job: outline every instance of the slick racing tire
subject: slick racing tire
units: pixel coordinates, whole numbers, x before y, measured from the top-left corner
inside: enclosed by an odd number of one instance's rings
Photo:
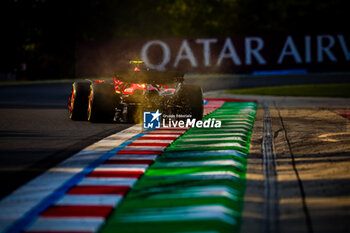
[[[193,85],[183,85],[177,94],[177,105],[181,106],[181,110],[180,114],[188,115],[192,115],[192,119],[201,120],[203,117],[203,94],[202,90],[199,86]]]
[[[74,82],[72,86],[72,92],[69,98],[68,109],[69,111],[69,115],[70,119],[75,120],[87,120],[88,116],[88,106],[89,100],[90,86],[90,82]]]
[[[115,91],[114,86],[109,84],[103,83],[93,83],[90,88],[90,92],[88,104],[88,120],[91,122],[112,122],[115,116],[116,110],[120,101],[120,96]]]

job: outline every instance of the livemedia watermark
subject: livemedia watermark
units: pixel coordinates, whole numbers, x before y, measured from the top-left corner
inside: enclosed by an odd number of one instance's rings
[[[168,114],[170,115],[163,114],[158,110],[155,112],[143,112],[143,128],[146,129],[169,128],[177,128],[175,127],[184,128],[196,127],[199,128],[221,128],[221,121],[214,118],[210,118],[203,120],[192,119],[192,115],[180,114]]]

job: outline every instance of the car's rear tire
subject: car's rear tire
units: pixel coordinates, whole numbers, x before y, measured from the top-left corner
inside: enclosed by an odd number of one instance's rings
[[[103,83],[93,83],[90,88],[90,92],[88,104],[88,120],[92,122],[112,122],[115,116],[116,109],[120,103],[120,96],[115,91],[114,86],[109,84]]]
[[[199,86],[193,85],[183,85],[176,95],[177,95],[177,105],[182,107],[181,108],[180,114],[187,115],[191,115],[192,120],[193,119],[200,120],[203,118],[203,109],[204,111],[203,102],[203,94],[202,90]]]
[[[74,82],[72,85],[72,91],[70,96],[68,105],[69,115],[70,119],[75,120],[87,120],[88,116],[88,106],[89,100],[90,86],[90,82]]]

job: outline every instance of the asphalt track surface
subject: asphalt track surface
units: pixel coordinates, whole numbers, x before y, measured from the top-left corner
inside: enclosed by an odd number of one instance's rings
[[[130,127],[130,124],[92,124],[88,122],[71,121],[68,117],[66,106],[71,89],[71,82],[59,82],[55,83],[44,83],[21,85],[0,85],[0,181],[3,185],[0,194],[0,199],[15,189],[54,165],[94,142],[114,133]],[[334,75],[306,75],[297,76],[293,75],[281,76],[223,76],[211,79],[207,78],[199,79],[188,77],[186,83],[200,85],[204,91],[262,86],[316,83],[340,83],[349,81],[349,74]]]
[[[299,216],[289,219],[281,218],[281,231],[301,232],[291,226],[305,226],[305,232],[312,232],[319,227],[326,232],[345,232],[349,225],[344,225],[348,215],[348,189],[346,185],[348,180],[345,172],[334,172],[344,167],[344,161],[348,161],[344,152],[347,144],[338,144],[344,147],[325,145],[322,134],[320,145],[309,147],[306,137],[299,141],[292,142],[299,138],[301,132],[308,137],[313,129],[317,135],[321,132],[325,133],[340,129],[348,129],[348,122],[335,114],[331,114],[326,110],[349,109],[349,105],[347,100],[338,101],[339,106],[335,105],[337,101],[315,100],[311,98],[306,101],[292,101],[281,99],[277,101],[274,99],[269,102],[271,112],[274,140],[284,132],[292,152],[292,162],[281,160],[276,162],[280,179],[284,179],[282,173],[292,170],[299,174],[296,180],[286,182],[279,180],[279,185],[287,186],[280,190],[280,200],[294,201],[288,194],[298,192],[298,187],[303,187],[301,198],[294,199],[299,203],[290,206],[280,205],[281,216],[298,208],[296,212]],[[70,83],[53,83],[51,84],[20,85],[0,87],[0,134],[1,138],[0,147],[0,181],[4,184],[0,194],[4,196],[54,165],[94,142],[106,136],[132,126],[128,124],[91,124],[87,122],[74,122],[69,120],[67,116],[66,103],[70,90]],[[325,152],[324,147],[337,150],[330,151],[328,160],[337,167],[325,174],[328,179],[319,179],[321,169],[330,163],[320,163],[316,160],[310,164],[311,168],[298,170],[298,166],[294,164],[294,169],[287,170],[281,166],[284,162],[289,165],[299,158],[298,148],[302,149],[300,158],[304,158],[306,151],[310,154]],[[327,210],[338,211],[334,202],[338,203],[341,199],[344,207],[338,215],[320,214],[320,206],[328,204]],[[203,82],[202,86],[205,91],[212,90],[217,82],[217,89],[224,89],[221,84],[226,82],[224,77],[211,82]],[[347,82],[346,76],[330,76],[321,77],[319,83],[330,82]],[[249,185],[249,178],[247,194],[255,194],[261,192],[260,185]],[[227,89],[241,87],[233,81],[225,84]],[[338,223],[338,228],[329,230],[329,219]],[[255,211],[261,208],[260,201],[251,205]],[[333,155],[336,151],[341,158],[338,166]],[[247,224],[256,228],[260,225],[256,218],[251,218],[256,224]],[[277,154],[285,153],[284,149],[276,146]],[[305,176],[310,174],[303,171],[312,171],[316,174],[312,178]],[[281,81],[274,78],[278,83],[293,84],[288,81]],[[325,119],[321,123],[320,113],[325,113]],[[337,199],[329,199],[329,193],[332,190],[332,194]],[[275,119],[281,119],[282,125],[278,126]],[[316,117],[308,123],[306,117]],[[252,86],[257,85],[253,81],[257,78],[252,76]],[[315,196],[324,198],[322,199],[311,199]],[[339,174],[342,176],[331,178],[335,174]],[[261,145],[261,141],[257,140],[256,145]],[[334,185],[334,189],[329,189],[330,185]],[[253,187],[253,192],[249,191],[249,187]],[[295,136],[288,139],[288,134]],[[254,156],[249,160],[254,163]],[[334,139],[332,138],[328,141],[334,143]],[[289,172],[285,177],[291,178]],[[188,80],[193,83],[199,80]],[[248,197],[246,204],[250,205]],[[341,143],[345,141],[336,139]],[[339,131],[332,134],[338,135]],[[276,108],[282,108],[277,112]],[[257,200],[256,196],[251,200]],[[315,139],[309,138],[310,142]],[[250,169],[248,164],[248,175]],[[252,232],[250,228],[248,232]]]
[[[92,124],[88,122],[78,121],[72,121],[68,118],[68,114],[66,106],[71,87],[71,83],[52,83],[48,84],[22,85],[4,86],[0,87],[0,155],[0,181],[3,185],[0,196],[3,197],[21,185],[25,183],[49,168],[87,146],[115,132],[122,130],[131,126],[131,124]]]

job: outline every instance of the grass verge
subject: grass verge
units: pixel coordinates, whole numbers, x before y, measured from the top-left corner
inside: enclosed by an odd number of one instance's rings
[[[245,89],[237,89],[225,91],[226,94],[254,95],[259,95],[282,96],[292,96],[315,97],[350,97],[350,83],[338,83],[336,84],[319,84],[297,85],[280,86],[270,87],[249,88]]]

